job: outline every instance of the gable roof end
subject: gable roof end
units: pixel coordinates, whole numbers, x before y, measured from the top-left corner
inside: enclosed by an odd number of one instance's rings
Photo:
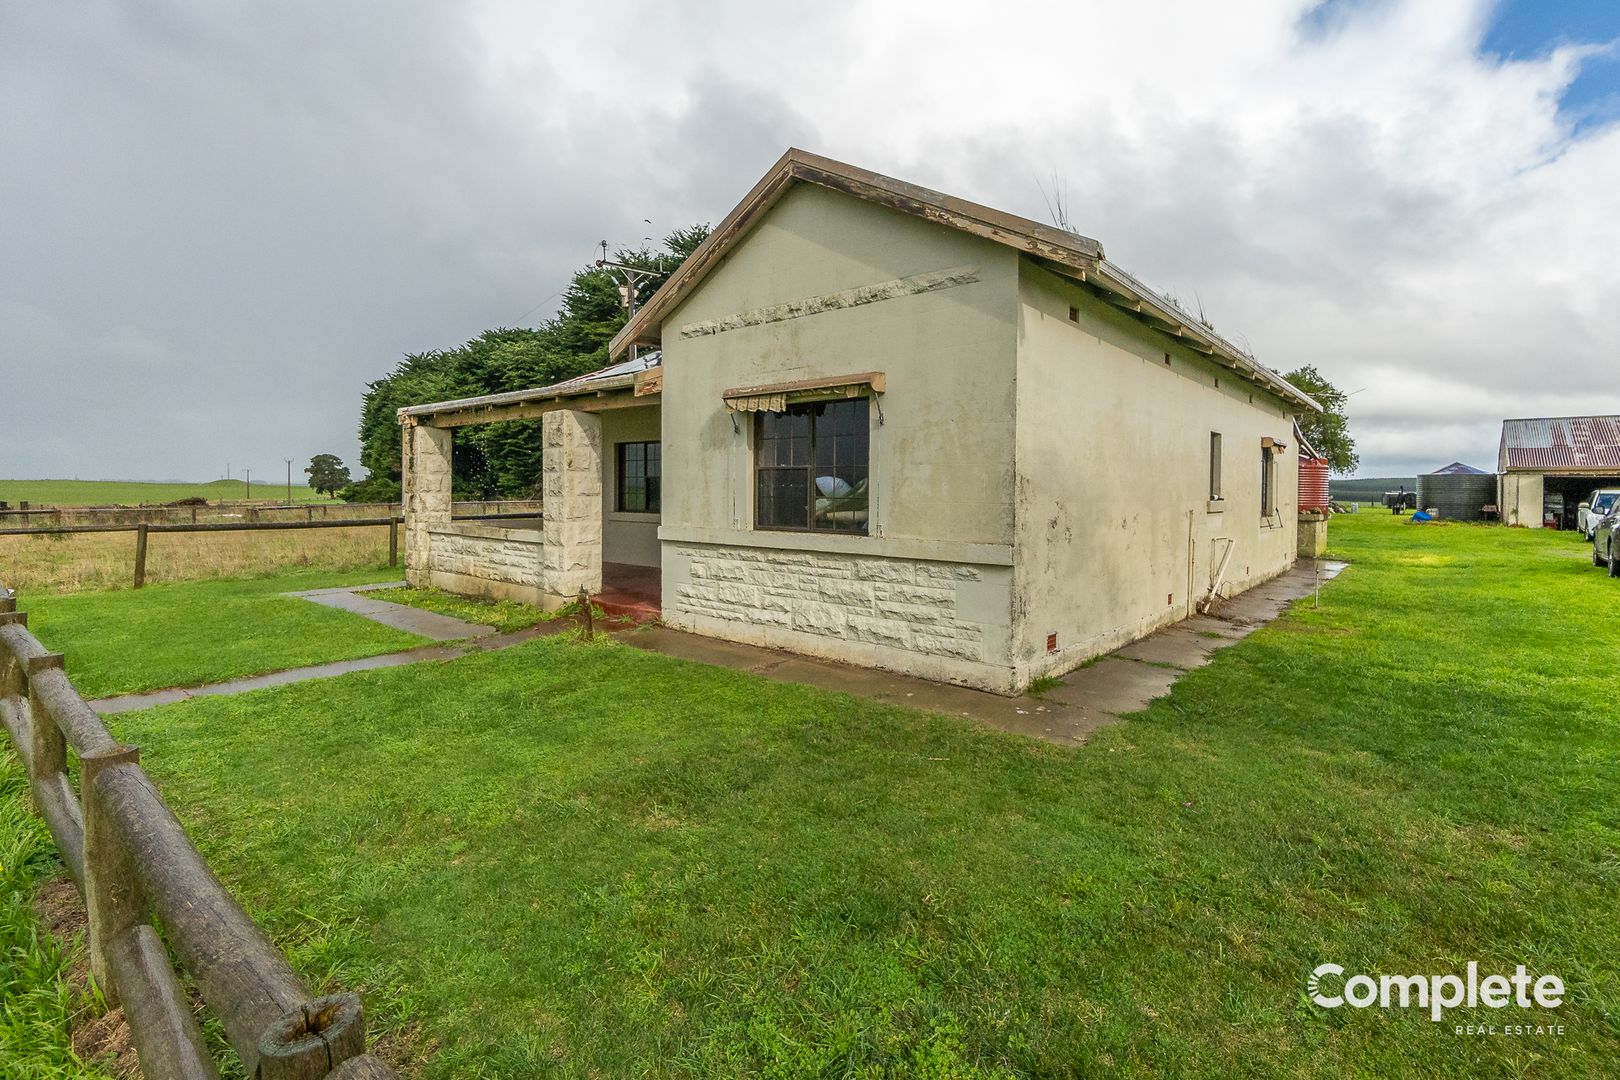
[[[660,346],[662,321],[794,183],[811,183],[1011,247],[1048,269],[1077,282],[1098,297],[1255,384],[1306,410],[1322,411],[1317,402],[1207,326],[1187,316],[1178,307],[1106,259],[1099,241],[791,147],[610,342],[610,356],[616,358],[633,344]]]

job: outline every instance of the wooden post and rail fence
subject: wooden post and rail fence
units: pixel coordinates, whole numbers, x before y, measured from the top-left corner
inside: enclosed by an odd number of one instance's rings
[[[88,948],[92,972],[109,1006],[122,1006],[146,1080],[217,1080],[218,1074],[169,953],[197,986],[204,1005],[216,1015],[246,1074],[256,1080],[388,1080],[396,1075],[381,1059],[366,1053],[364,1017],[357,994],[315,995],[214,875],[140,764],[139,750],[116,741],[70,683],[60,654],[49,653],[30,632],[13,594],[0,586],[0,718],[25,768],[34,800],[88,911]],[[79,760],[78,792],[68,770],[70,752]]]

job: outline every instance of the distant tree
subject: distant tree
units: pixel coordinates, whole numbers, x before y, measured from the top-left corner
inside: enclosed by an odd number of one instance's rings
[[[361,463],[369,472],[366,484],[377,478],[399,480],[401,473],[401,431],[396,411],[410,405],[539,387],[581,375],[607,365],[607,342],[623,326],[626,317],[615,275],[591,265],[577,270],[564,290],[557,315],[536,328],[494,328],[456,348],[407,355],[390,373],[368,385],[360,416]],[[514,421],[457,428],[454,444],[452,485],[457,497],[527,497],[534,492],[540,477],[540,421]],[[643,304],[709,234],[706,224],[675,230],[656,248],[615,251],[611,260],[656,272],[639,283],[638,302]]]
[[[330,454],[318,454],[312,458],[309,466],[304,470],[308,476],[310,487],[318,493],[333,495],[351,484],[351,478],[348,469],[337,456]]]
[[[384,475],[373,474],[362,480],[346,486],[337,493],[337,498],[350,503],[399,503],[402,496],[401,482]]]
[[[1324,412],[1303,414],[1299,419],[1299,426],[1306,439],[1320,456],[1326,458],[1332,471],[1347,476],[1355,472],[1359,464],[1354,440],[1348,431],[1345,409],[1347,396],[1322,376],[1313,365],[1306,365],[1284,375],[1287,381],[1313,398],[1322,406]]]

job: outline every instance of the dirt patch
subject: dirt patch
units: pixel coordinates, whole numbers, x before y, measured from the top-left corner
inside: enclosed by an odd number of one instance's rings
[[[131,1033],[121,1009],[114,1009],[104,1015],[82,1022],[75,1022],[71,1034],[73,1052],[85,1061],[98,1061],[116,1077],[135,1078],[140,1076],[137,1054],[132,1041]]]
[[[37,918],[71,958],[65,974],[76,1000],[88,1002],[92,1000],[89,990],[90,972],[87,952],[83,946],[87,923],[87,914],[74,884],[67,877],[58,877],[46,883],[35,896],[33,907]],[[131,1034],[121,1009],[114,1009],[101,1016],[92,1016],[86,1011],[75,1016],[71,1023],[70,1039],[73,1052],[82,1060],[99,1062],[115,1076],[133,1078],[140,1076],[138,1061]]]

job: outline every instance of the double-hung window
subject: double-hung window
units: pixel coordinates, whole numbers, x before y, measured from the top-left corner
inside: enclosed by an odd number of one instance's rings
[[[619,442],[616,447],[616,488],[615,509],[620,512],[659,513],[661,505],[661,442]]]
[[[868,402],[866,398],[790,404],[784,411],[755,413],[755,524],[758,529],[841,532],[867,534],[869,510],[869,451]]]

